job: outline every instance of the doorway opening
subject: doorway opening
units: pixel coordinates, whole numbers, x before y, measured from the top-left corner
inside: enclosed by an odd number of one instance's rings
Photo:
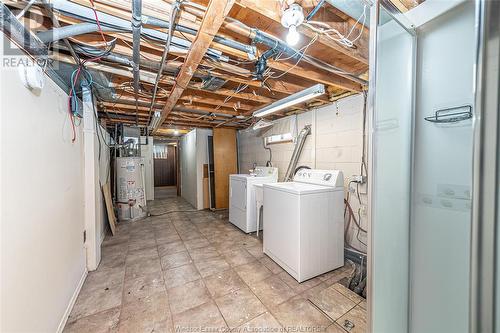
[[[154,164],[154,176],[155,198],[158,199],[164,199],[170,197],[175,197],[179,195],[179,188],[180,182],[178,170],[179,170],[178,161],[178,146],[177,141],[156,141],[155,139],[154,146],[153,160]]]

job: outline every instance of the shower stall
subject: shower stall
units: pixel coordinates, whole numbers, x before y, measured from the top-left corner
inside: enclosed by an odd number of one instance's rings
[[[500,1],[428,0],[404,14],[396,11],[389,1],[378,0],[370,8],[370,54],[369,127],[370,131],[369,160],[370,233],[368,267],[369,280],[368,309],[369,331],[374,333],[495,332],[496,287],[496,249],[498,214],[498,115],[500,27]]]

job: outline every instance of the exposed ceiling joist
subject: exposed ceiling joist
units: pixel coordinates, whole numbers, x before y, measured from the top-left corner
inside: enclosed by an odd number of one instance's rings
[[[194,72],[198,67],[202,59],[210,45],[215,35],[218,31],[233,5],[235,0],[211,0],[207,8],[206,12],[195,39],[192,44],[185,61],[177,77],[161,116],[159,124],[163,123],[177,103],[184,91],[188,86]]]
[[[251,115],[254,110],[318,83],[326,84],[328,93],[309,102],[296,105],[276,114],[273,119],[307,110],[363,90],[366,78],[358,79],[367,71],[366,59],[368,29],[360,30],[361,24],[356,24],[356,19],[330,5],[328,1],[324,2],[313,19],[344,34],[354,27],[354,35],[363,32],[353,48],[348,48],[322,36],[306,48],[303,56],[292,55],[283,40],[287,32],[280,22],[283,11],[281,4],[299,3],[308,14],[322,0],[192,0],[182,3],[173,37],[179,42],[168,56],[158,84],[160,91],[152,109],[161,112],[164,123],[193,127],[212,127],[217,125],[240,128],[250,125],[251,117],[240,119],[234,117]],[[62,12],[55,10],[54,14],[67,33],[77,24],[84,30],[69,37],[73,47],[84,47],[76,52],[84,59],[94,58],[85,54],[85,48],[99,52],[106,49],[102,36],[109,42],[114,41],[105,56],[93,61],[86,61],[87,70],[100,73],[101,85],[95,85],[98,109],[104,117],[110,116],[109,122],[135,123],[136,111],[140,126],[148,125],[146,109],[151,105],[153,87],[158,71],[174,0],[142,0],[143,28],[140,45],[140,92],[136,109],[132,86],[132,35],[128,28],[131,17],[131,0],[93,0],[98,14],[108,27],[101,33],[97,29],[89,0],[58,0]],[[40,30],[51,30],[55,27],[45,12],[35,3],[23,18],[23,23],[34,33]],[[53,43],[52,59],[75,65],[66,48],[54,49],[62,43]],[[303,35],[302,47],[317,35],[310,27],[304,25],[298,28]],[[424,0],[386,0],[394,2],[400,10],[409,9]],[[265,52],[272,49],[278,44],[277,52],[265,60],[263,69],[259,71],[257,62]],[[23,8],[25,3],[15,0],[3,0],[5,4],[14,10]],[[122,29],[118,31],[112,26],[116,21]],[[49,42],[50,33],[46,33],[45,42]]]
[[[319,37],[318,41],[322,44],[331,48],[363,63],[368,64],[368,40],[369,36],[366,32],[362,37],[358,44],[358,47],[354,48],[348,48],[332,40],[322,36]],[[261,0],[237,0],[238,5],[249,9],[274,21],[280,24],[281,20],[281,14],[282,10],[279,1]],[[316,33],[302,26],[298,30],[304,35],[310,38],[314,38],[315,34]],[[346,28],[337,26],[341,31]]]

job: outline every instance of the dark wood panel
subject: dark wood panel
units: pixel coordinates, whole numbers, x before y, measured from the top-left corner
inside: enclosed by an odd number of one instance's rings
[[[236,130],[224,128],[214,128],[213,131],[214,166],[215,176],[215,202],[216,208],[228,208],[229,204],[229,175],[237,173],[237,153]]]
[[[176,158],[176,154],[175,147],[171,146],[167,146],[167,158],[161,159],[154,159],[154,180],[155,186],[175,186],[177,183],[177,175]]]

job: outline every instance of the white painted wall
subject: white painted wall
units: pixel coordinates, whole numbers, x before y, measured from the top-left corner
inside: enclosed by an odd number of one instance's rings
[[[83,231],[85,227],[84,137],[83,123],[76,128],[77,136],[75,143],[71,142],[72,133],[67,111],[67,94],[46,76],[44,89],[38,94],[32,93],[22,85],[16,68],[1,67],[0,72],[0,150],[2,162],[0,166],[0,239],[1,259],[0,332],[54,332],[62,330],[87,273],[85,247],[83,241]],[[101,160],[98,159],[99,144],[94,130],[93,157],[97,164],[97,181],[91,184],[96,200],[94,225],[97,244],[101,245],[107,226],[107,217],[99,183],[107,181],[109,150],[105,143],[101,141]],[[109,135],[103,131],[105,138],[109,143]],[[0,46],[5,41],[0,33]]]
[[[180,171],[181,179],[181,196],[189,202],[192,206],[197,207],[197,185],[196,180],[197,176],[196,159],[196,130],[193,130],[180,138],[179,145]]]
[[[110,135],[105,129],[101,127],[102,136],[99,137],[101,141],[97,140],[96,144],[101,146],[101,155],[99,159],[99,146],[96,147],[96,151],[97,153],[95,157],[98,161],[99,167],[99,188],[95,190],[101,195],[97,195],[98,201],[98,229],[100,233],[99,244],[101,244],[104,239],[106,232],[109,228],[106,208],[103,195],[102,194],[102,187],[105,183],[110,181],[110,150],[108,146],[110,143]]]
[[[144,159],[145,169],[145,184],[146,200],[154,200],[154,169],[153,152],[154,148],[153,143],[153,138],[151,135],[148,139],[148,145],[141,145],[141,155]],[[146,137],[141,137],[141,139],[144,143],[146,141]]]
[[[83,205],[84,188],[82,179],[83,171],[82,129],[77,127],[77,141],[71,144],[71,130],[67,112],[67,95],[50,80],[46,79],[46,86],[38,97],[22,86],[16,68],[2,68],[0,76],[1,136],[1,276],[1,332],[55,332],[62,322],[73,299],[86,274],[85,251],[83,241],[84,218]]]
[[[181,196],[197,209],[203,209],[203,164],[208,163],[208,149],[207,144],[208,136],[212,134],[212,130],[206,129],[195,129],[180,138],[179,143],[180,168],[181,180]]]
[[[371,136],[371,143],[373,150],[371,177],[373,186],[370,207],[372,219],[371,224],[371,258],[369,265],[371,284],[368,300],[371,311],[371,324],[373,333],[398,333],[407,331],[408,323],[408,281],[410,198],[411,162],[413,70],[412,59],[412,36],[392,19],[391,20],[379,27],[377,46],[377,63],[376,88],[374,92],[376,97]]]
[[[212,136],[212,130],[208,129],[197,129],[196,143],[197,149],[196,175],[197,193],[197,209],[203,209],[204,205],[203,203],[204,199],[203,186],[203,165],[208,163],[208,136]]]
[[[359,175],[362,155],[363,95],[354,95],[340,100],[330,105],[313,110],[296,116],[292,116],[278,120],[272,128],[263,135],[266,136],[288,132],[297,133],[307,124],[312,125],[312,132],[307,138],[298,166],[303,165],[318,169],[338,169],[344,172],[346,190],[352,175]],[[254,163],[264,166],[269,157],[269,152],[263,148],[263,137],[256,136],[254,131],[238,131],[239,167],[241,173],[247,173]],[[279,179],[282,180],[288,166],[294,147],[292,143],[268,145],[272,151],[272,165],[279,168]],[[357,240],[354,226],[351,226],[348,238],[355,247],[365,250],[367,248]],[[350,202],[355,213],[360,206],[356,198],[352,194]],[[360,186],[362,204],[366,206],[366,186]],[[366,235],[360,233],[360,240],[366,243]],[[366,217],[362,216],[362,226],[366,228]]]
[[[415,134],[415,180],[411,234],[411,283],[410,332],[468,332],[470,248],[472,172],[472,142],[473,136],[471,120],[452,125],[438,125],[427,122],[423,118],[430,115],[439,108],[464,105],[474,105],[473,86],[476,36],[474,2],[466,2],[451,11],[420,27],[418,36],[418,59]],[[451,189],[455,194],[443,195],[443,189]],[[421,11],[436,1],[422,4]],[[452,207],[445,206],[442,202],[451,203]]]

